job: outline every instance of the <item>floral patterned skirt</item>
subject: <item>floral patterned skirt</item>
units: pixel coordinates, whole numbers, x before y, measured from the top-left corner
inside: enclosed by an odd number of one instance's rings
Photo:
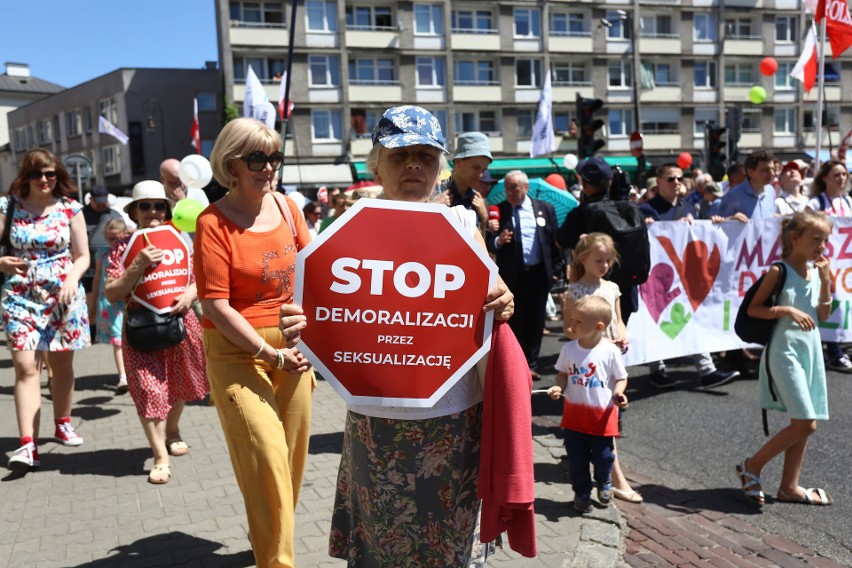
[[[352,412],[347,413],[330,538],[329,555],[347,560],[350,567],[463,567],[469,564],[479,504],[477,489],[479,471],[482,405],[478,404],[463,412],[438,418],[410,421],[369,417]]]

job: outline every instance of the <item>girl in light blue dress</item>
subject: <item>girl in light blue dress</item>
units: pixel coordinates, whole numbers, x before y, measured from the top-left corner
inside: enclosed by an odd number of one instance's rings
[[[122,336],[124,301],[110,302],[104,292],[107,275],[106,270],[112,245],[126,235],[128,231],[126,223],[120,219],[114,219],[107,222],[104,228],[104,236],[111,247],[98,251],[95,258],[96,264],[93,288],[93,296],[95,300],[96,343],[112,344],[114,358],[118,375],[118,382],[116,388],[116,394],[123,394],[127,392],[128,388],[122,349]]]
[[[754,454],[736,467],[745,496],[759,506],[765,503],[760,474],[765,464],[780,454],[784,454],[783,472],[776,501],[814,505],[830,505],[833,499],[821,488],[804,488],[799,485],[799,478],[809,436],[816,431],[816,420],[828,420],[825,372],[820,336],[816,323],[828,319],[832,302],[830,286],[830,261],[822,254],[832,229],[831,221],[821,215],[808,210],[796,213],[781,223],[782,258],[786,267],[786,278],[775,306],[764,305],[776,289],[781,277],[781,269],[773,264],[753,298],[748,310],[749,317],[777,320],[771,339],[763,353],[760,369],[760,402],[762,408],[787,412],[791,423],[776,434]],[[765,368],[767,356],[772,380]]]

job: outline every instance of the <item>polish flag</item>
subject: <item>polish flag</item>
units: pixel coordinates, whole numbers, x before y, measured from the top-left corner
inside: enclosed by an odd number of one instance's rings
[[[198,154],[202,154],[201,148],[201,144],[199,123],[198,118],[197,99],[194,98],[194,116],[191,129],[192,146],[195,147]]]
[[[832,57],[835,59],[839,58],[842,53],[852,45],[852,16],[850,16],[848,0],[819,0],[814,17],[817,23],[821,22],[824,15],[826,18],[826,34],[830,42],[832,50]]]
[[[295,106],[291,99],[289,102],[288,109],[285,116],[285,105],[284,107],[286,92],[287,72],[285,71],[281,79],[279,89],[279,103],[278,108],[279,114],[282,120],[289,119]]]
[[[818,66],[818,57],[816,40],[813,26],[811,26],[806,38],[803,51],[798,61],[789,75],[803,83],[804,89],[809,93],[815,84]]]

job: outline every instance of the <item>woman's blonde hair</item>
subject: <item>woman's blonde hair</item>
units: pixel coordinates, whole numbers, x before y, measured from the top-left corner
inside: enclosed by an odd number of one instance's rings
[[[123,219],[111,219],[104,225],[104,236],[107,237],[108,233],[115,230],[121,232],[123,235],[127,230],[127,225]]]
[[[281,146],[281,138],[278,132],[251,118],[238,118],[227,123],[218,136],[210,156],[210,161],[214,176],[217,182],[225,187],[231,188],[237,179],[230,170],[230,165],[234,160],[259,150],[268,153],[278,150]]]
[[[613,267],[619,260],[619,256],[612,238],[607,234],[598,232],[594,232],[586,235],[579,240],[573,251],[573,257],[570,272],[570,282],[574,283],[580,280],[585,274],[585,268],[583,264],[583,259],[593,252],[597,248],[602,246],[608,251],[612,258]]]
[[[787,258],[792,251],[793,243],[792,241],[794,236],[801,236],[808,228],[817,226],[821,224],[828,226],[830,232],[833,227],[831,220],[827,217],[821,214],[806,209],[794,213],[791,217],[781,220],[781,232],[782,258]]]

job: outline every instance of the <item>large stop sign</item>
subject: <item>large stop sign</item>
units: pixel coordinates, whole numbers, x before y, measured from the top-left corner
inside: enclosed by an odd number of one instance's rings
[[[128,268],[141,250],[151,245],[163,250],[164,254],[161,262],[148,267],[140,278],[132,293],[132,298],[152,311],[162,314],[169,313],[174,300],[184,292],[190,281],[190,262],[188,246],[179,233],[170,224],[150,229],[141,229],[133,233],[123,254],[122,261],[124,267]]]
[[[489,351],[493,314],[481,311],[484,299],[497,280],[497,268],[471,234],[464,229],[451,209],[442,205],[415,204],[363,198],[297,255],[295,301],[302,306],[309,322],[301,337],[300,349],[348,403],[391,406],[430,407]]]

